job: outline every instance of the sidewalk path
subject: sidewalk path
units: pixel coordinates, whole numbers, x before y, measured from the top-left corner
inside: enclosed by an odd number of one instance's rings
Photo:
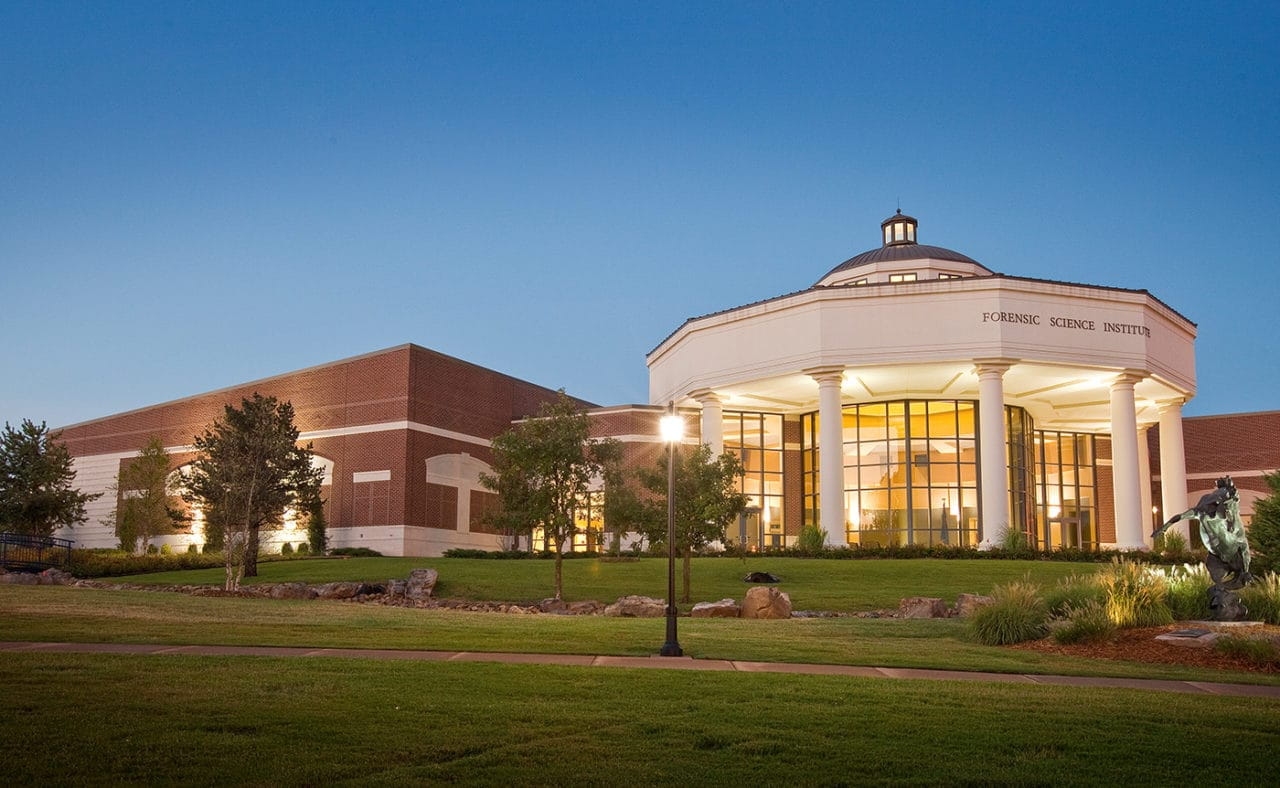
[[[560,665],[586,667],[610,667],[778,673],[900,679],[955,680],[1084,687],[1135,689],[1226,696],[1280,698],[1280,686],[1269,686],[1191,681],[1019,674],[900,668],[886,668],[821,664],[760,662],[664,657],[630,657],[551,654],[282,647],[101,643],[0,642],[0,653],[70,653],[160,655],[306,657],[331,657],[390,660],[481,662]]]

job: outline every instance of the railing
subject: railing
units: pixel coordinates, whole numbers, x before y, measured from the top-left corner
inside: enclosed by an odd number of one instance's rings
[[[12,571],[38,571],[55,567],[65,569],[70,565],[72,540],[7,532],[0,532],[0,567]]]

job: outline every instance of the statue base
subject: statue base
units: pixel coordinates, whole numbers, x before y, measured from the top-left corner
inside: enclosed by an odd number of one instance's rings
[[[1248,610],[1241,600],[1237,592],[1217,586],[1213,586],[1208,589],[1209,605],[1213,620],[1223,622],[1245,621],[1248,615]]]

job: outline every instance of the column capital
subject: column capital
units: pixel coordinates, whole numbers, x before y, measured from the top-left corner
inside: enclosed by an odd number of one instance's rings
[[[973,360],[975,365],[974,370],[975,374],[980,378],[992,376],[1001,376],[1020,360],[1020,359],[999,357],[992,357],[988,358],[976,358]]]
[[[704,406],[710,405],[714,406],[723,404],[723,399],[711,389],[700,389],[689,392],[688,396],[695,400]]]
[[[1158,412],[1161,416],[1170,413],[1180,413],[1183,406],[1187,400],[1183,397],[1178,397],[1170,399],[1157,400]]]
[[[1130,388],[1150,376],[1145,370],[1135,369],[1126,369],[1115,377],[1111,385],[1112,389],[1125,387]]]
[[[836,366],[815,367],[803,370],[803,374],[807,375],[814,379],[820,386],[825,383],[837,382],[842,385],[844,377],[845,367],[836,365]]]

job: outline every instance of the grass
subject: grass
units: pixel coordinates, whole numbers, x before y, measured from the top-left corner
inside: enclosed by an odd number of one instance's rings
[[[998,783],[1174,784],[1188,781],[1226,785],[1274,774],[1274,753],[1280,750],[1280,701],[1059,687],[541,666],[253,658],[145,657],[5,654],[0,664],[6,711],[0,718],[0,761],[10,784],[147,783],[217,784],[456,783],[475,785],[790,785],[888,782],[986,784]],[[1204,768],[1231,753],[1231,769]]]
[[[1002,560],[853,560],[782,558],[694,558],[692,573],[692,600],[741,599],[748,587],[741,578],[751,571],[769,571],[783,579],[780,588],[790,594],[795,609],[851,611],[896,608],[901,598],[913,596],[941,597],[951,603],[959,593],[988,593],[993,586],[1029,577],[1038,584],[1050,584],[1073,573],[1093,571],[1097,568],[1062,562]],[[406,577],[412,568],[433,567],[441,573],[436,596],[532,603],[553,594],[553,562],[549,560],[501,560],[430,558],[356,558],[344,560],[300,560],[259,564],[261,576],[249,582],[327,582],[343,580],[374,581]],[[665,597],[666,559],[645,558],[631,562],[607,562],[596,559],[573,559],[564,561],[564,590],[567,601],[593,599],[607,603],[629,593]],[[113,579],[124,582],[151,584],[222,584],[222,569],[156,573]]]
[[[100,591],[73,588],[0,586],[0,618],[4,640],[251,645],[645,655],[654,653],[663,639],[662,620],[540,615],[527,616],[410,609],[334,602],[192,597],[180,594]],[[908,667],[1280,684],[1280,675],[1219,671],[1196,667],[1103,661],[980,645],[966,638],[964,620],[794,619],[779,621],[683,618],[680,622],[680,641],[688,655],[705,658]]]

